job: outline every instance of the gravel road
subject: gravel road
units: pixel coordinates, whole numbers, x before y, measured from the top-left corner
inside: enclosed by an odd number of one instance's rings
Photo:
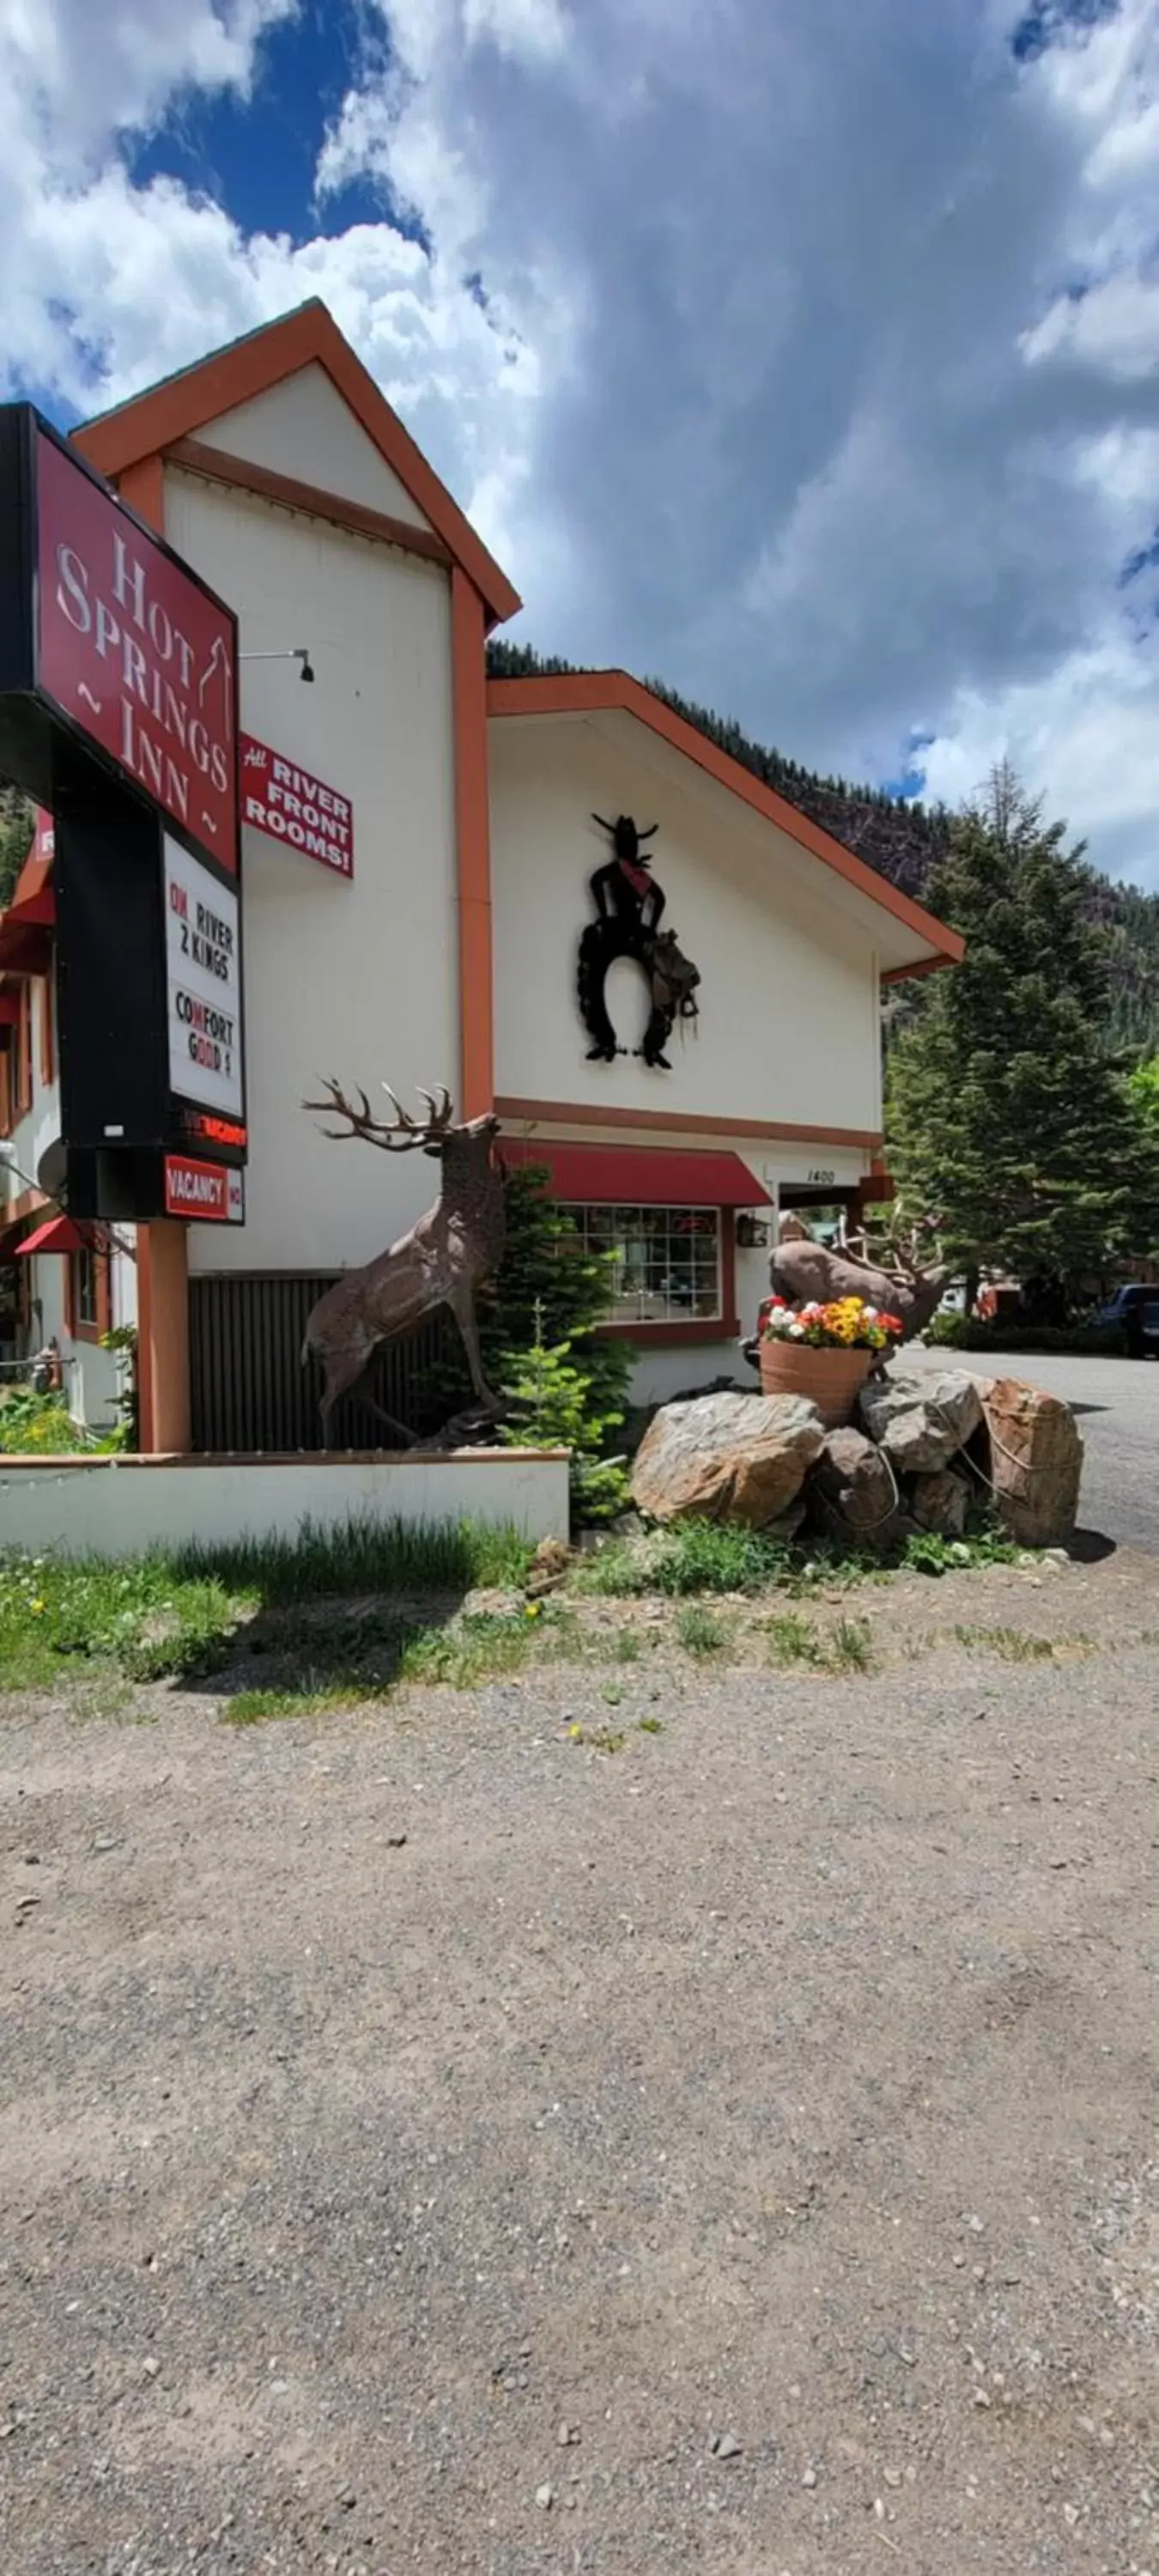
[[[1159,2568],[1159,2180],[1155,2120],[1159,1727],[1154,1646],[1120,1641],[1154,1594],[1153,1565],[1121,1558],[1044,1580],[957,1577],[932,1588],[942,1612],[1086,1637],[1038,1664],[945,1649],[877,1678],[830,1681],[749,1670],[704,1674],[666,1645],[612,1682],[559,1668],[469,1694],[411,1693],[347,1717],[228,1730],[211,1700],[155,1691],[115,1716],[10,1704],[0,1737],[1,1899],[8,1927],[0,2047],[0,2180],[6,2212],[0,2292],[0,2561],[17,2576],[261,2576],[261,2571],[772,2576],[963,2576],[973,2570],[1132,2576]]]

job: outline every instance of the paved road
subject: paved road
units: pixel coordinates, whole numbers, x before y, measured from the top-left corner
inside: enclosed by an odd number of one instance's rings
[[[912,1356],[917,1366],[962,1365],[983,1376],[1004,1369],[1061,1396],[1075,1409],[1086,1448],[1080,1519],[1084,1529],[1100,1532],[1120,1545],[1131,1545],[1159,1555],[1159,1362],[1017,1354],[994,1360],[976,1354],[918,1350]]]
[[[11,1712],[0,1735],[0,2193],[6,2212],[0,2279],[0,2562],[16,2576],[772,2576],[1022,2576],[1157,2568],[1155,1654],[1135,1645],[1151,1582],[1122,1552],[1095,1566],[922,1586],[926,1622],[1056,1623],[1061,1661],[938,1660],[841,1681],[739,1669],[706,1678],[664,1646],[628,1666],[546,1671],[468,1696],[435,1691],[350,1715],[231,1732],[209,1702],[153,1695],[149,1725]],[[570,1732],[579,1721],[620,1745],[599,1753]]]

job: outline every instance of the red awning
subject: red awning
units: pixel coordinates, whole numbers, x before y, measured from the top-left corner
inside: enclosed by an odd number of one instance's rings
[[[511,1167],[544,1166],[550,1171],[553,1195],[564,1202],[748,1208],[770,1204],[770,1196],[738,1155],[727,1151],[705,1152],[625,1146],[609,1146],[504,1137],[499,1141],[503,1161]]]
[[[65,1255],[91,1248],[85,1235],[69,1217],[59,1214],[41,1225],[17,1247],[18,1257],[40,1254],[56,1254]]]
[[[52,961],[55,908],[51,886],[21,899],[17,898],[0,916],[0,968],[28,974],[39,974],[47,971]]]

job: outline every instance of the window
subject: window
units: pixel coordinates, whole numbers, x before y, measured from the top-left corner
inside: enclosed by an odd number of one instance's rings
[[[73,1290],[74,1324],[96,1327],[98,1318],[97,1281],[97,1256],[88,1248],[73,1255]]]
[[[96,1343],[109,1328],[111,1319],[110,1268],[108,1255],[86,1247],[69,1254],[68,1259],[65,1311],[65,1329],[73,1338]]]
[[[587,1204],[566,1208],[588,1252],[613,1255],[613,1292],[608,1321],[618,1325],[679,1325],[723,1318],[720,1215],[718,1209]]]
[[[54,979],[50,972],[39,979],[40,1005],[40,1029],[39,1074],[41,1083],[46,1086],[52,1083],[54,1076]]]
[[[13,1120],[18,1122],[32,1106],[33,1090],[32,1023],[32,988],[28,977],[23,977],[18,986],[18,1018],[14,1033],[13,1056]]]

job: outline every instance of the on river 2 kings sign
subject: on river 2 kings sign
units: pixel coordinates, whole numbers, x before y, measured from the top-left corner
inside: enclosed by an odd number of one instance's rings
[[[240,944],[236,618],[227,605],[111,491],[30,405],[0,406],[0,768],[54,815],[62,1122],[71,1213],[126,1220],[175,1212],[163,1162],[170,1150],[234,1167],[244,1164],[247,1146]]]

